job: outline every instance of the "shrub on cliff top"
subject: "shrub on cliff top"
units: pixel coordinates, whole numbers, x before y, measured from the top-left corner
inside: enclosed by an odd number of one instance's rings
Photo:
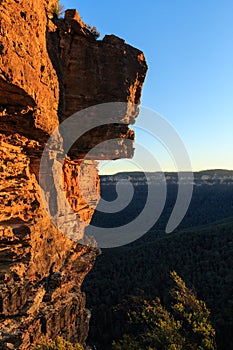
[[[96,39],[100,37],[100,33],[95,26],[86,25],[86,28],[92,33],[95,38]]]
[[[54,341],[50,340],[46,342],[42,342],[31,349],[34,350],[84,350],[82,345],[78,344],[73,345],[73,344],[67,341],[66,341],[60,337],[59,337]]]
[[[62,16],[64,13],[65,8],[63,4],[59,1],[56,3],[55,3],[52,5],[50,10],[53,16],[58,17]]]

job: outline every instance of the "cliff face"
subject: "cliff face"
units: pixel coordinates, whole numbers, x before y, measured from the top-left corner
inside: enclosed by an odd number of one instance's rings
[[[38,182],[40,158],[49,136],[61,122],[77,111],[99,103],[120,101],[139,104],[141,90],[147,69],[143,54],[115,36],[108,36],[98,42],[74,10],[67,11],[64,20],[52,18],[50,11],[52,0],[31,1],[3,0],[0,4],[0,197],[0,349],[27,349],[43,337],[54,338],[59,335],[71,341],[84,343],[87,336],[89,313],[85,308],[85,296],[80,289],[83,279],[94,263],[98,250],[75,242],[55,227],[44,207]],[[110,159],[120,157],[132,157],[134,133],[127,127],[138,114],[135,108],[121,117],[128,122],[124,125],[119,125],[99,127],[83,136],[74,146],[67,157],[63,169],[64,192],[77,217],[70,224],[70,233],[82,238],[85,228],[89,223],[99,199],[99,181],[96,162],[93,158],[82,161],[85,153],[105,138],[122,138],[122,142],[118,142],[115,149],[106,149],[95,155],[95,159]],[[55,215],[64,205],[58,201],[50,204]],[[56,185],[56,177],[46,179],[52,189]],[[59,146],[62,154],[62,142]],[[82,182],[82,194],[79,188]]]

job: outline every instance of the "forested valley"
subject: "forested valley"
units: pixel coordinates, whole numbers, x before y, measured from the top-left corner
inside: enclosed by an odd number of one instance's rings
[[[136,241],[121,247],[109,249],[103,249],[94,267],[85,280],[83,288],[87,296],[87,305],[92,313],[88,343],[98,349],[120,349],[119,345],[125,334],[131,337],[135,335],[135,322],[129,322],[129,315],[142,307],[146,300],[150,305],[154,305],[155,300],[159,300],[161,307],[171,313],[173,303],[171,291],[175,285],[171,278],[171,272],[175,271],[195,295],[198,300],[202,300],[210,312],[210,322],[216,332],[217,348],[223,350],[233,348],[233,216],[233,186],[228,183],[222,183],[214,181],[210,184],[204,183],[195,187],[190,207],[180,226],[171,235],[163,232],[175,202],[178,188],[176,184],[167,184],[168,192],[166,204],[161,218],[149,232]],[[143,208],[148,191],[144,185],[136,185],[134,189],[134,197],[130,205],[120,213],[112,214],[104,214],[97,211],[93,219],[92,224],[106,227],[121,226],[136,217]],[[109,200],[116,198],[115,184],[102,185],[102,197]],[[184,346],[173,349],[192,349]],[[206,346],[199,349],[213,349]],[[167,346],[162,349],[171,349]]]

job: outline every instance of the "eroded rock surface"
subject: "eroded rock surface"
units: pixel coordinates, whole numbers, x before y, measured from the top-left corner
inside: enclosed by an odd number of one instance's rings
[[[68,11],[64,20],[52,18],[50,10],[53,1],[46,0],[34,1],[2,0],[0,4],[0,212],[0,349],[27,349],[44,337],[53,339],[59,335],[70,341],[84,343],[88,334],[89,311],[85,309],[85,296],[81,291],[82,280],[92,267],[99,249],[77,243],[77,239],[83,238],[85,228],[89,223],[99,199],[100,188],[96,160],[131,157],[133,153],[133,132],[127,127],[137,115],[137,108],[131,107],[131,103],[139,104],[142,85],[146,74],[146,64],[143,54],[115,36],[107,36],[101,41],[97,41],[93,35],[74,10]],[[74,145],[63,165],[63,186],[67,199],[74,213],[69,219],[69,232],[62,232],[55,227],[44,205],[39,184],[39,169],[41,156],[49,136],[62,121],[81,109],[103,102],[126,102],[129,106],[120,119],[124,120],[124,126],[120,122],[113,125],[97,128],[86,134]],[[50,214],[59,216],[64,222],[68,219],[65,214],[65,204],[59,196],[54,200],[48,190],[45,195],[50,205]],[[83,160],[86,153],[102,140],[121,137],[121,142],[116,142],[110,149],[104,148],[88,159]],[[45,180],[50,189],[56,189],[56,173],[47,173],[44,168]],[[56,149],[58,155],[63,153],[63,141],[59,140]],[[49,159],[50,165],[60,160]]]
[[[75,10],[67,10],[64,19],[56,21],[59,31],[59,42],[58,47],[62,64],[64,95],[62,120],[79,111],[91,106],[109,102],[128,102],[128,107],[114,123],[108,126],[96,128],[79,140],[71,150],[71,154],[78,154],[80,158],[100,142],[118,137],[122,140],[112,147],[107,149],[103,146],[103,150],[99,149],[95,157],[99,159],[132,158],[133,154],[133,147],[134,133],[129,129],[127,124],[133,124],[138,114],[138,110],[136,107],[140,102],[141,91],[147,69],[144,54],[139,50],[127,44],[124,40],[119,38],[114,35],[107,35],[101,40],[96,40],[94,35],[87,28]],[[124,121],[124,125],[118,123]]]

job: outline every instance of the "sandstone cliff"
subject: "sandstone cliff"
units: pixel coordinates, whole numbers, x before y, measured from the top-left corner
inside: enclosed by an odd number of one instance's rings
[[[0,255],[0,349],[27,349],[43,337],[54,338],[59,335],[70,341],[84,343],[88,332],[89,311],[85,309],[85,296],[80,289],[83,279],[93,265],[99,250],[79,244],[65,235],[54,226],[43,204],[38,180],[41,155],[49,136],[62,121],[81,109],[103,102],[123,102],[139,104],[141,91],[147,68],[143,53],[113,35],[108,36],[98,41],[74,10],[67,11],[64,20],[51,16],[51,6],[54,1],[46,0],[35,1],[1,0],[0,5]],[[132,156],[134,135],[128,126],[138,114],[136,108],[122,116],[126,123],[96,128],[82,137],[72,148],[63,167],[63,176],[64,190],[70,204],[76,215],[76,220],[69,225],[71,231],[81,237],[92,216],[99,199],[99,180],[96,160]],[[102,140],[110,138],[121,138],[121,142],[116,143],[116,148],[105,149],[91,158],[82,161],[86,153]],[[63,205],[58,198],[56,203],[51,203],[54,213],[58,212]],[[50,188],[55,187],[54,179],[47,177]],[[82,181],[82,194],[79,190]],[[62,142],[59,147],[62,154]]]

